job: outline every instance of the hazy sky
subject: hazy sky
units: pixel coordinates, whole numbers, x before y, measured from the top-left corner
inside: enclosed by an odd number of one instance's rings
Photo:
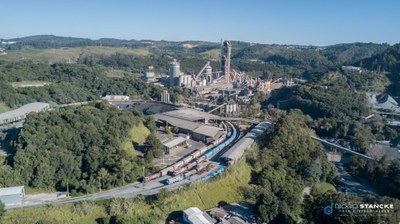
[[[217,42],[221,39],[238,40],[261,43],[326,45],[338,43],[360,42],[395,43],[400,42],[400,1],[396,0],[258,0],[149,0],[145,1],[129,0],[8,0],[0,2],[0,38],[10,38],[41,34],[51,34],[63,36],[84,37],[94,39],[105,37],[128,39],[178,40],[204,40]]]

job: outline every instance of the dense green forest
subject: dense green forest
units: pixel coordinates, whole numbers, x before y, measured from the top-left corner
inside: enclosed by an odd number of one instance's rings
[[[248,189],[248,197],[253,198],[256,200],[255,209],[259,219],[258,223],[292,223],[297,222],[302,212],[302,201],[301,196],[304,187],[313,185],[319,182],[328,182],[332,183],[336,175],[336,169],[328,162],[320,144],[310,138],[310,132],[305,123],[305,117],[297,110],[291,111],[286,115],[280,118],[267,131],[260,140],[260,150],[247,158],[253,169],[252,181],[253,187]]]
[[[346,165],[348,169],[352,174],[352,175],[367,179],[381,194],[396,198],[400,198],[400,161],[398,160],[387,161],[384,156],[378,163],[374,162],[368,162],[354,156],[352,158],[352,162]]]
[[[128,138],[129,130],[145,121],[143,116],[119,109],[106,103],[98,103],[93,105],[83,106],[73,106],[61,108],[47,112],[33,114],[29,115],[24,126],[20,131],[13,145],[14,150],[7,163],[2,165],[2,169],[0,181],[2,186],[22,184],[35,188],[65,190],[67,182],[72,192],[93,192],[97,190],[100,181],[103,188],[110,188],[135,181],[141,174],[142,166],[147,165],[143,159],[136,157],[134,152],[122,148],[120,144]]]
[[[110,78],[106,76],[107,69],[103,66],[89,66],[81,64],[65,64],[63,63],[51,65],[29,61],[5,62],[0,62],[0,100],[12,108],[18,107],[27,103],[40,101],[43,102],[53,102],[59,104],[92,100],[98,100],[102,96],[109,94],[124,95],[128,95],[134,98],[151,99],[149,98],[157,99],[162,89],[161,87],[148,84],[137,78],[128,77],[118,78]],[[43,87],[13,88],[12,83],[22,81],[38,81],[50,83]]]
[[[389,93],[396,96],[400,96],[400,44],[397,44],[390,47],[383,52],[379,54],[373,56],[360,61],[363,66],[368,69],[381,72],[388,72],[388,77],[391,82],[391,84],[387,89]]]
[[[90,65],[101,64],[115,68],[124,69],[135,72],[142,72],[146,69],[148,65],[154,65],[157,72],[165,72],[169,61],[173,58],[175,58],[181,61],[181,70],[188,73],[197,73],[203,66],[207,60],[211,60],[212,66],[216,70],[219,66],[219,54],[220,44],[216,42],[192,41],[175,42],[171,41],[133,40],[124,40],[105,38],[97,40],[92,40],[83,38],[61,37],[49,35],[41,35],[28,37],[11,39],[7,41],[16,41],[16,43],[3,46],[7,51],[16,51],[24,49],[40,49],[69,47],[76,48],[83,48],[89,46],[97,46],[122,47],[132,49],[146,49],[150,54],[146,56],[120,55],[107,56],[82,53],[79,57],[78,62]],[[383,52],[390,45],[384,44],[362,43],[341,44],[323,47],[308,46],[265,44],[253,44],[237,41],[232,41],[232,68],[247,72],[248,74],[262,77],[266,71],[270,71],[276,77],[288,76],[308,78],[314,75],[337,69],[340,65],[347,64],[352,64],[361,60]],[[183,47],[189,43],[191,47]]]

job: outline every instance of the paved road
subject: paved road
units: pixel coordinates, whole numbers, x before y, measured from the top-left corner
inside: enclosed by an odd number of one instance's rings
[[[11,209],[33,207],[37,207],[47,205],[59,205],[76,202],[90,200],[95,200],[115,198],[131,198],[135,197],[139,195],[150,195],[157,194],[161,189],[165,189],[169,191],[184,187],[194,182],[200,178],[209,174],[215,171],[221,164],[214,162],[215,166],[210,171],[206,172],[201,175],[195,175],[190,178],[190,180],[186,179],[182,181],[169,185],[165,184],[166,179],[170,178],[170,176],[163,177],[159,179],[148,182],[143,185],[143,183],[137,182],[120,187],[108,190],[93,194],[82,196],[52,201],[42,202],[38,201],[30,203],[26,201],[23,205],[11,206],[7,207],[7,209]]]
[[[370,194],[379,197],[380,195],[374,191],[374,189],[370,186],[365,183],[361,183],[350,175],[347,171],[343,168],[342,163],[336,163],[336,166],[338,170],[338,175],[340,179],[343,184],[343,188],[341,191],[345,192],[346,194],[350,194],[361,195],[361,196]]]

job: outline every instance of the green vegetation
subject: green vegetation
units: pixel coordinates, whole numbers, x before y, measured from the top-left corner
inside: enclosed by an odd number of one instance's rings
[[[129,131],[136,126],[145,129],[142,123],[144,117],[138,117],[127,111],[120,110],[106,103],[100,103],[93,105],[61,108],[47,112],[29,115],[15,142],[15,151],[10,159],[11,168],[3,165],[1,184],[3,186],[12,184],[9,182],[24,184],[36,188],[65,190],[67,182],[72,192],[96,192],[100,180],[103,188],[109,188],[121,185],[126,182],[133,182],[139,177],[144,160],[136,157],[122,144],[123,140],[131,137]]]
[[[312,195],[306,198],[304,202],[304,212],[302,218],[308,221],[304,223],[313,223],[317,224],[321,223],[340,224],[344,223],[348,224],[369,223],[399,223],[399,213],[400,201],[395,199],[384,197],[378,199],[370,196],[364,197],[360,197],[353,195],[346,195],[342,193],[338,193],[331,191],[329,191],[324,194]],[[334,209],[334,212],[329,216],[324,214],[323,210],[325,206],[333,204],[331,203],[351,203],[352,205],[365,203],[372,204],[393,204],[394,208],[384,215],[360,215],[360,213],[354,214],[352,208],[344,212],[340,212],[339,209]]]
[[[352,175],[368,180],[374,188],[378,190],[380,194],[395,198],[400,199],[400,160],[386,161],[385,156],[378,162],[367,162],[357,157],[353,156],[352,158],[352,162],[346,166],[348,170]]]
[[[248,191],[248,197],[256,201],[255,206],[255,210],[258,217],[258,222],[294,223],[299,221],[302,210],[302,205],[301,196],[304,187],[312,185],[321,181],[333,182],[336,175],[336,169],[328,162],[320,144],[310,138],[310,131],[306,126],[304,116],[298,111],[291,111],[270,127],[261,139],[261,146],[258,152],[249,157],[247,161],[253,166],[252,183],[256,186]]]
[[[312,194],[315,195],[319,195],[324,194],[329,191],[331,191],[335,192],[336,190],[336,189],[332,184],[324,182],[317,182],[312,188]]]
[[[10,108],[3,102],[0,102],[0,113],[9,111]]]
[[[170,213],[183,210],[189,207],[196,206],[205,209],[216,207],[219,202],[226,202],[230,203],[244,200],[241,189],[248,185],[250,178],[251,168],[246,163],[244,159],[242,159],[224,174],[209,182],[199,183],[185,189],[177,190],[173,194],[162,190],[158,195],[144,199],[140,197],[135,199],[115,199],[95,202],[87,201],[74,204],[68,204],[60,206],[53,206],[15,210],[10,210],[5,213],[3,220],[3,224],[14,223],[12,224],[33,223],[50,223],[54,224],[61,223],[75,224],[82,223],[133,223],[137,224],[162,223]]]
[[[146,139],[145,144],[144,156],[147,161],[150,162],[155,158],[161,158],[163,155],[163,144],[159,141],[155,135],[156,134],[149,134]]]
[[[0,102],[4,102],[9,108],[16,108],[27,103],[40,101],[43,102],[54,102],[60,104],[100,99],[100,97],[108,94],[123,95],[128,95],[132,98],[140,98],[145,99],[154,98],[158,98],[162,89],[161,87],[148,84],[139,79],[130,77],[118,78],[110,78],[105,75],[108,69],[101,66],[90,66],[79,64],[57,64],[49,65],[41,63],[35,63],[31,61],[20,61],[10,63],[0,62]],[[50,85],[38,88],[34,87],[26,88],[13,88],[11,83],[24,81],[35,80],[50,83]]]

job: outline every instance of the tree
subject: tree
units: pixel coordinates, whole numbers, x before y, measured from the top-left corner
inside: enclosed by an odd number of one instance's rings
[[[5,204],[1,201],[0,202],[0,221],[1,221],[5,212],[6,212],[5,208]]]
[[[155,135],[151,133],[151,134],[148,135],[145,142],[145,158],[149,160],[150,162],[152,159],[153,158],[158,158],[162,157],[163,153],[163,146],[161,142],[157,139]]]
[[[258,217],[259,221],[263,222],[268,223],[274,219],[275,219],[278,214],[278,201],[275,197],[271,195],[266,193],[262,193],[257,200],[256,204],[257,208],[256,212]]]

